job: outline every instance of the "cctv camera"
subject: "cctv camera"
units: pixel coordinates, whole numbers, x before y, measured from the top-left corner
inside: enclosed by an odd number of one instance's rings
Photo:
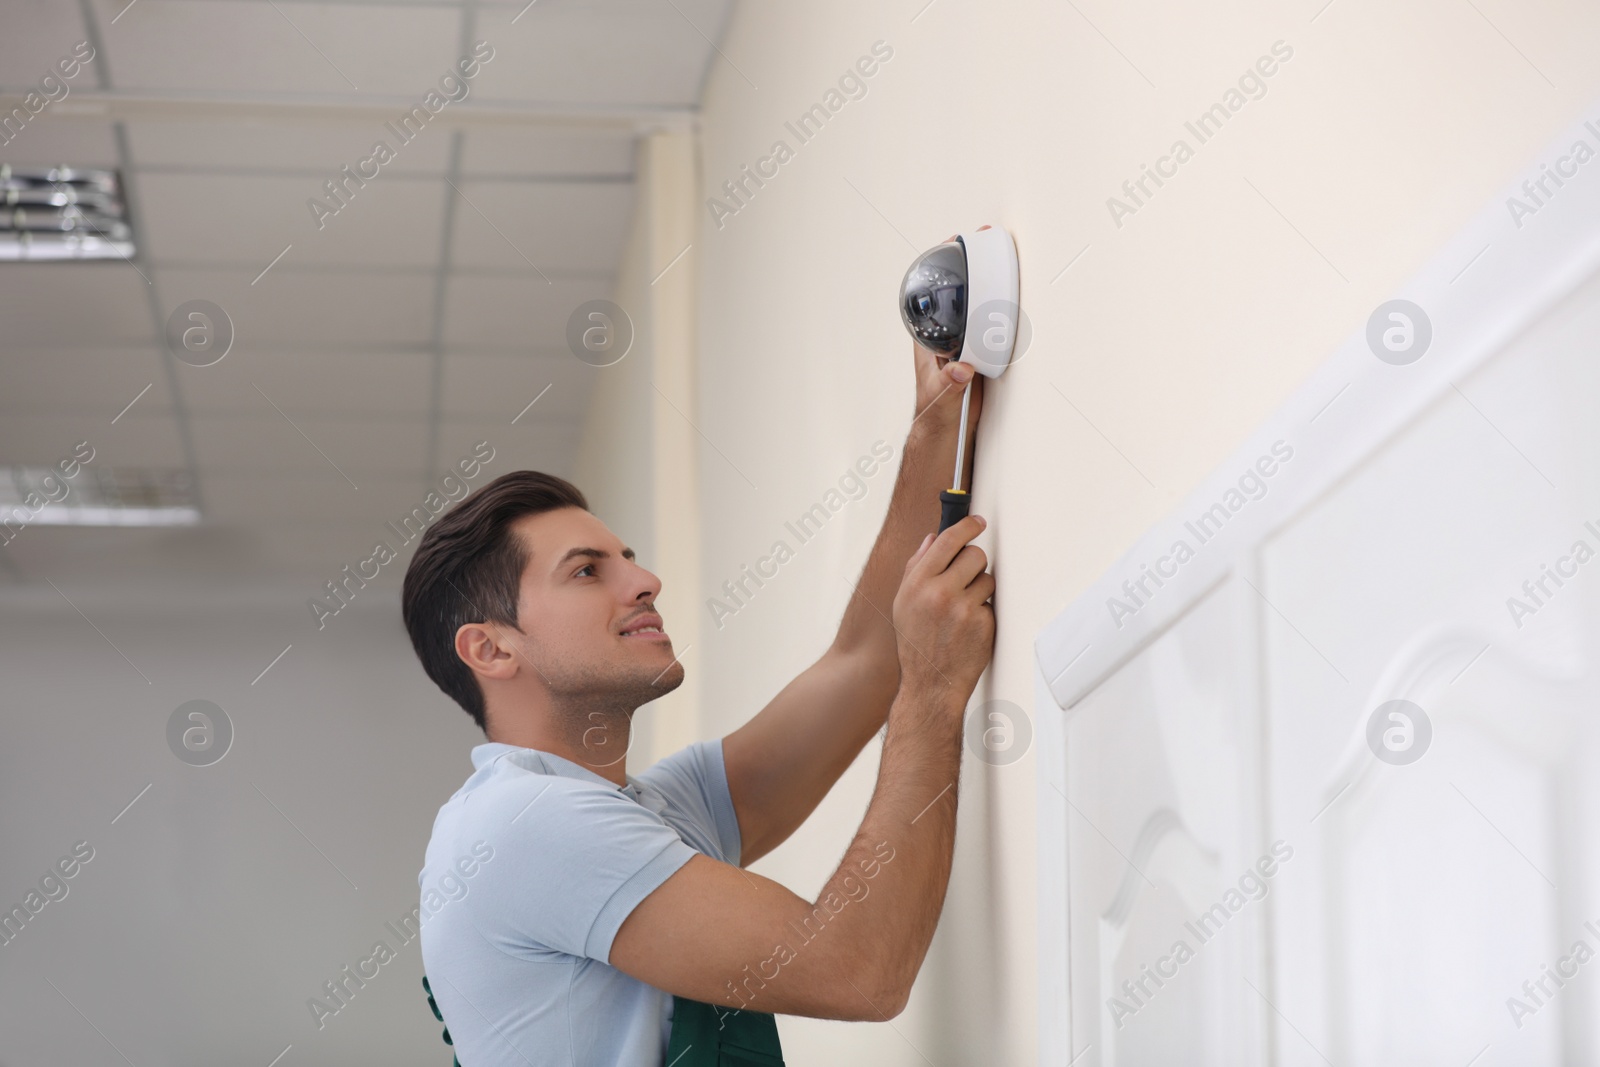
[[[917,342],[928,349],[949,357],[957,357],[963,346],[966,316],[966,256],[958,239],[937,246],[922,254],[910,267],[902,284],[900,310],[903,321]]]
[[[967,232],[920,255],[907,271],[900,290],[900,312],[903,322],[918,344],[948,358],[968,362],[987,377],[999,377],[1011,360],[1018,328],[1018,266],[1014,243],[1003,228]]]

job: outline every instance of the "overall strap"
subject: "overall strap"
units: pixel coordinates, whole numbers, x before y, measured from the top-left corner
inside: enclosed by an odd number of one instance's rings
[[[702,1002],[675,996],[673,1023],[665,1062],[672,1067],[784,1067],[775,1017],[768,1013],[724,1009]],[[432,993],[428,980],[424,975],[422,982],[431,1009],[436,1019],[443,1023],[443,1016]],[[454,1047],[447,1026],[442,1032],[443,1042]],[[454,1058],[452,1067],[460,1067],[459,1058]]]
[[[422,982],[423,987],[427,995],[428,1002],[436,1019],[443,1023],[443,1017],[432,993],[427,977],[423,975]],[[453,1047],[453,1041],[446,1026],[442,1032],[443,1042]],[[453,1060],[453,1067],[461,1067],[457,1056]]]
[[[673,1021],[665,1063],[671,1067],[784,1067],[775,1018],[768,1013],[723,1008],[675,995]]]

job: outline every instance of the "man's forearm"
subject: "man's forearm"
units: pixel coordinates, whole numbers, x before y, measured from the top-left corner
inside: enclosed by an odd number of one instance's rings
[[[952,865],[961,751],[961,717],[945,705],[963,700],[944,687],[915,693],[901,688],[891,710],[876,789],[858,832],[840,865],[819,895],[813,916],[837,910],[829,937],[838,936],[833,946],[853,962],[848,968],[865,987],[855,989],[884,1017],[900,1012],[931,942],[943,904]]]
[[[926,533],[937,530],[940,514],[939,491],[950,488],[957,441],[955,421],[941,422],[937,412],[929,412],[914,421],[906,441],[885,521],[870,553],[861,578],[846,607],[834,647],[864,652],[881,662],[885,676],[897,674],[896,641],[890,618],[892,605],[906,561],[914,553]]]

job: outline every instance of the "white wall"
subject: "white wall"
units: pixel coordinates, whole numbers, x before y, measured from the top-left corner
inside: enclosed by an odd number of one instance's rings
[[[913,2],[869,5],[741,5],[708,82],[702,110],[702,200],[786,140],[794,156],[730,218],[703,206],[692,259],[700,282],[696,404],[702,528],[701,601],[761,553],[879,437],[898,448],[911,414],[910,350],[894,309],[895,287],[913,255],[956,230],[988,222],[1009,227],[1018,241],[1033,348],[989,394],[978,446],[975,509],[987,516],[1000,619],[995,664],[977,695],[1031,707],[1031,646],[1034,633],[1230,451],[1314,366],[1600,87],[1586,50],[1598,16],[1573,4],[1236,3],[1228,6]],[[1033,772],[1031,759],[999,769],[968,760],[955,874],[940,931],[908,1011],[890,1027],[781,1020],[792,1062],[1031,1063],[1040,1006],[1036,997]],[[720,630],[702,615],[703,646],[695,656],[707,736],[736,727],[825,647],[887,504],[890,476],[883,474]],[[816,892],[843,851],[869,797],[876,761],[869,751],[804,829],[759,867],[802,894]],[[1135,214],[1114,225],[1106,200],[1186,133],[1185,127],[1279,40],[1294,54]],[[807,144],[786,128],[881,39],[894,54]]]
[[[601,367],[596,374],[579,450],[577,481],[594,511],[663,583],[656,603],[686,670],[683,685],[636,715],[629,766],[639,769],[701,737],[700,671],[695,670],[699,621],[693,593],[699,583],[699,476],[695,460],[693,349],[694,293],[693,253],[696,164],[694,138],[683,132],[660,132],[640,138],[636,161],[636,201],[613,302],[634,331],[633,345],[618,361]]]
[[[410,648],[393,591],[370,589],[319,632],[303,602],[310,590],[250,590],[203,600],[151,592],[119,597],[58,576],[81,615],[52,590],[9,590],[0,605],[0,854],[0,903],[8,912],[74,843],[87,840],[95,854],[0,954],[0,1063],[108,1062],[107,1039],[134,1063],[269,1062],[291,1044],[286,1065],[437,1065],[450,1059],[421,989],[421,953],[385,927],[418,907],[418,875],[436,810],[472,771],[467,752],[483,738],[469,718],[427,679]],[[167,747],[166,726],[175,707],[194,699],[211,700],[226,712],[236,733],[229,753],[211,767],[188,766]],[[337,1014],[317,1026],[306,1003],[345,967],[369,956],[380,939],[397,953]]]

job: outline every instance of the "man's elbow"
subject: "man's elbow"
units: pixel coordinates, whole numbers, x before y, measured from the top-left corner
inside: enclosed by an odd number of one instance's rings
[[[875,960],[856,958],[840,970],[848,976],[843,987],[838,990],[840,998],[834,1006],[833,1017],[842,1021],[881,1022],[898,1017],[906,1008],[914,975],[906,975],[904,967],[891,960]]]
[[[882,993],[883,1000],[880,1004],[882,1014],[876,1017],[879,1020],[887,1020],[895,1018],[902,1014],[906,1007],[909,1000],[910,991],[909,986],[895,986]]]
[[[871,999],[870,1009],[861,1013],[855,1021],[879,1022],[894,1019],[903,1013],[909,999],[909,987],[887,984],[880,987]]]
[[[852,985],[845,988],[834,1004],[817,1013],[821,1017],[844,1022],[884,1022],[898,1017],[905,1009],[907,998],[904,994],[885,989],[870,991]]]
[[[915,978],[915,973],[904,973],[904,967],[892,967],[890,976],[880,985],[881,1006],[884,1018],[891,1019],[899,1016],[905,1009],[909,1000],[912,986]]]
[[[837,677],[848,679],[855,692],[892,700],[900,681],[900,666],[894,647],[890,645],[887,652],[879,645],[869,641],[852,642],[837,636],[819,662],[828,664]]]

